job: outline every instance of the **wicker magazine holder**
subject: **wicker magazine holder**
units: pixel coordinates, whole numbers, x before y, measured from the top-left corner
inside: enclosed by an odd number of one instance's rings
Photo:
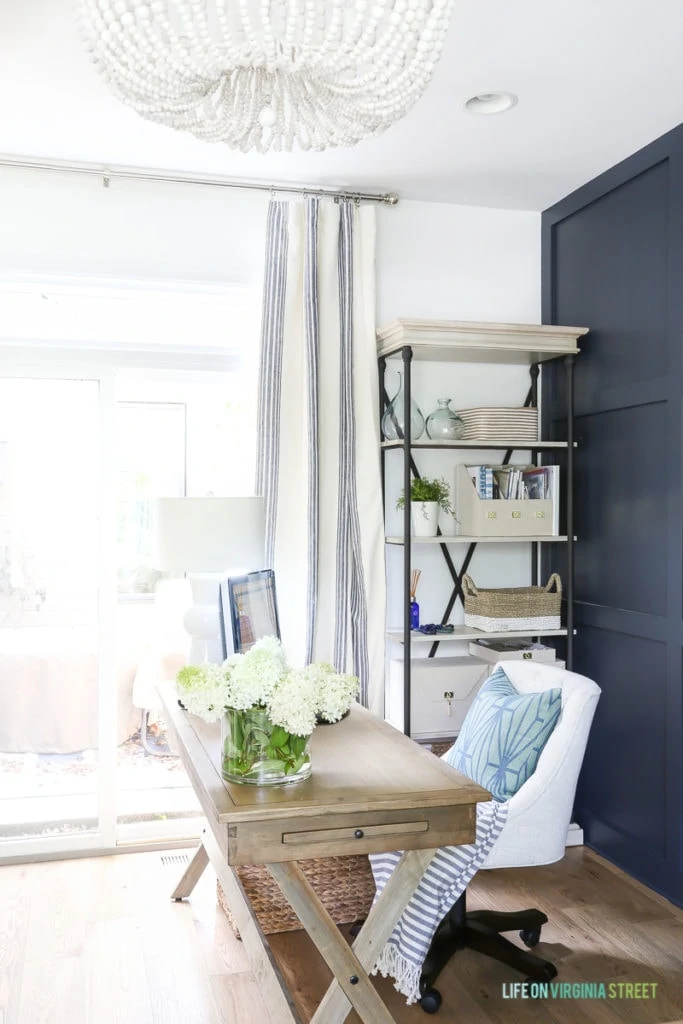
[[[543,629],[560,629],[562,586],[559,574],[553,573],[545,587],[536,586],[513,588],[479,589],[468,574],[463,577],[465,625],[491,632],[510,630]]]
[[[375,885],[367,854],[341,857],[319,858],[299,861],[300,865],[307,879],[336,924],[351,923],[367,917],[375,894]],[[240,865],[236,869],[239,878],[264,933],[269,934],[298,930],[303,926],[287,903],[279,887],[265,866]],[[220,884],[218,884],[218,901],[237,937],[239,933]]]

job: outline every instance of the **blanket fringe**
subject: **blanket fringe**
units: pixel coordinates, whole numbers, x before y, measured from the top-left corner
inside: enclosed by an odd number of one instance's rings
[[[421,968],[407,960],[393,943],[387,942],[371,974],[379,973],[384,977],[392,977],[394,981],[394,988],[400,993],[406,997],[408,1006],[415,1003],[421,998],[420,988]]]

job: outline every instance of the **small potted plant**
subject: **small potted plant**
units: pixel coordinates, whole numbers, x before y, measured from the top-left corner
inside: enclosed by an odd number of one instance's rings
[[[413,535],[420,537],[431,537],[437,535],[439,509],[455,518],[455,512],[450,500],[450,490],[445,480],[441,479],[430,480],[418,477],[412,480],[410,492],[411,512]],[[405,505],[405,495],[403,491],[396,504],[397,509],[403,509]]]

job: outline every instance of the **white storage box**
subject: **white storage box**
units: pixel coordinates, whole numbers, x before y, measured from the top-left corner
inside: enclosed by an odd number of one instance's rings
[[[456,736],[472,702],[488,674],[491,664],[477,657],[463,656],[457,657],[411,659],[411,737],[421,740]],[[390,662],[387,692],[386,713],[387,720],[397,728],[403,729],[403,660],[395,659]]]
[[[506,660],[526,660],[553,664],[557,667],[564,667],[564,663],[556,659],[556,653],[554,649],[549,647],[525,644],[523,640],[491,640],[483,642],[477,641],[470,642],[469,647],[470,655],[480,658],[493,664]]]
[[[531,499],[517,500],[480,498],[466,465],[460,464],[456,467],[456,513],[458,521],[458,534],[480,537],[493,536],[546,536],[553,535],[554,524],[553,515],[553,501],[549,499]]]

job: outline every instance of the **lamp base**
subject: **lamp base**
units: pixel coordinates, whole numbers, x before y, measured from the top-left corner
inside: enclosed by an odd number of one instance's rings
[[[220,582],[223,576],[218,574],[196,574],[188,576],[192,595],[192,604],[185,614],[183,624],[191,638],[189,664],[199,664],[208,663],[222,664],[224,657],[221,635],[219,605],[219,594]]]

